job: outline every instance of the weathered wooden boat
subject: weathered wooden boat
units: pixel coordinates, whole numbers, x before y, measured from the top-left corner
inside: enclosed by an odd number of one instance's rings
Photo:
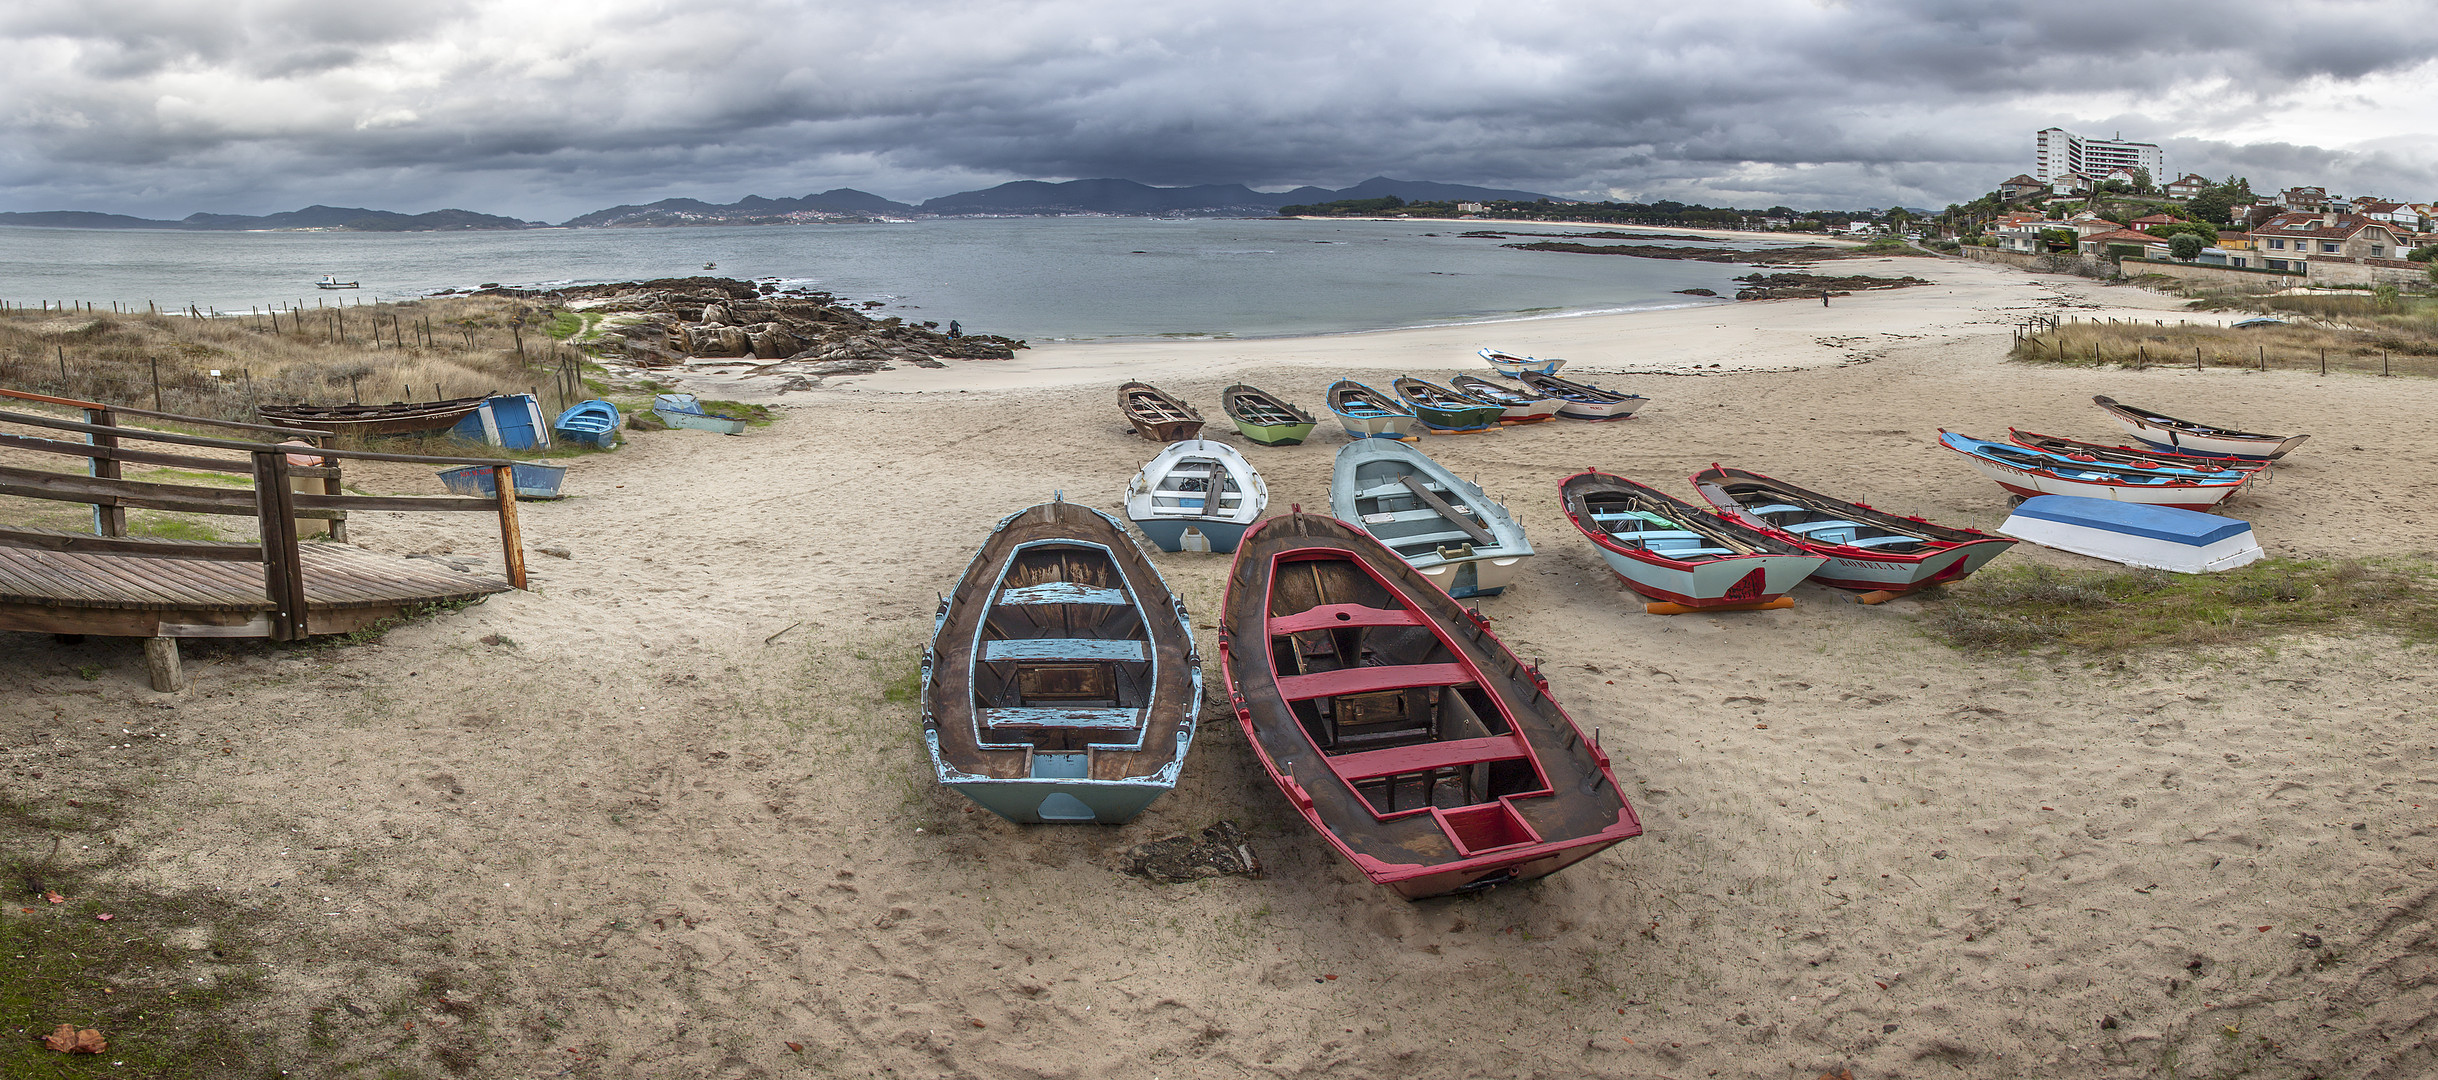
[[[1423,380],[1399,375],[1392,382],[1392,389],[1428,430],[1438,433],[1477,432],[1496,429],[1504,410],[1502,406],[1472,398],[1456,390]]]
[[[1282,398],[1247,384],[1234,384],[1222,391],[1223,410],[1244,437],[1258,444],[1271,446],[1300,444],[1306,439],[1317,422],[1311,414]]]
[[[1519,564],[1534,553],[1524,531],[1506,507],[1488,498],[1478,485],[1463,480],[1419,450],[1397,441],[1363,440],[1347,444],[1337,453],[1331,488],[1331,506],[1334,516],[1363,530],[1452,597],[1496,596],[1516,579]]]
[[[1246,529],[1259,519],[1266,506],[1266,485],[1252,465],[1233,447],[1211,440],[1187,440],[1168,445],[1135,475],[1123,497],[1128,516],[1152,543],[1166,551],[1233,552]]]
[[[605,450],[614,448],[622,418],[615,405],[605,400],[593,399],[568,407],[554,420],[552,428],[563,441]]]
[[[2026,497],[2048,494],[2070,495],[2204,511],[2238,491],[2258,473],[2252,470],[2149,469],[2080,461],[2011,444],[1991,442],[1941,429],[1940,444],[1964,457],[1972,467],[2011,493]]]
[[[2014,545],[2016,541],[1966,528],[1939,525],[1917,517],[1895,515],[1817,492],[1758,473],[1715,464],[1690,478],[1697,492],[1722,515],[1776,536],[1827,560],[1809,579],[1823,584],[1866,592],[1865,599],[1874,602],[1926,587],[1959,581]]]
[[[1008,515],[994,528],[952,593],[941,601],[922,667],[924,736],[940,782],[1010,821],[1124,823],[1174,786],[1189,749],[1201,703],[1201,665],[1185,607],[1115,518],[1059,499]]]
[[[1328,407],[1339,420],[1351,439],[1416,439],[1423,430],[1419,419],[1396,399],[1357,381],[1340,380],[1329,387],[1325,395]]]
[[[1205,421],[1198,413],[1179,399],[1145,383],[1128,381],[1119,388],[1121,411],[1138,435],[1154,442],[1164,444],[1197,438]]]
[[[1527,371],[1545,375],[1553,375],[1567,364],[1564,359],[1555,358],[1543,359],[1517,355],[1491,348],[1483,348],[1477,352],[1498,374],[1513,378]]]
[[[1537,390],[1514,384],[1501,384],[1470,375],[1457,375],[1451,379],[1451,386],[1469,397],[1502,407],[1500,421],[1505,424],[1528,424],[1555,420],[1560,403],[1557,399]]]
[[[343,281],[336,279],[334,275],[327,274],[315,282],[317,288],[326,290],[349,289],[355,289],[360,287],[360,282],[353,280]]]
[[[449,430],[484,404],[491,395],[424,402],[398,402],[380,404],[261,406],[255,411],[263,420],[281,426],[306,428],[334,434],[364,437],[431,433]]]
[[[560,498],[567,466],[541,463],[517,462],[512,467],[512,490],[518,499],[550,500]],[[439,471],[437,475],[451,494],[496,498],[497,486],[493,466],[472,465]]]
[[[1595,733],[1586,734],[1549,695],[1548,682],[1488,630],[1486,623],[1356,527],[1299,510],[1267,520],[1248,535],[1233,561],[1220,644],[1231,704],[1263,768],[1299,814],[1365,877],[1410,899],[1476,891],[1546,876],[1642,833]]]
[[[743,419],[724,415],[706,413],[695,394],[659,394],[654,397],[654,414],[670,427],[711,431],[728,435],[743,435],[747,425]]]
[[[1619,393],[1551,375],[1525,372],[1517,376],[1519,382],[1559,400],[1557,415],[1571,419],[1594,421],[1622,420],[1631,416],[1650,399],[1641,395]]]
[[[2101,462],[2147,469],[2174,468],[2201,470],[2253,471],[2268,468],[2268,463],[2262,460],[2175,452],[2152,447],[2135,447],[2088,442],[2009,428],[2009,440],[2017,445],[2083,462]]]
[[[2061,495],[2041,495],[2019,503],[2002,528],[2006,532],[2041,545],[2134,566],[2194,574],[2234,569],[2265,557],[2248,522],[2195,511]]]
[[[2181,453],[2272,460],[2282,457],[2307,439],[2307,435],[2281,436],[2213,427],[2122,404],[2107,396],[2094,396],[2093,401],[2135,438],[2145,443]]]
[[[1569,517],[1628,588],[1656,602],[1651,611],[1764,609],[1791,605],[1784,595],[1826,563],[1827,558],[1733,519],[1704,511],[1627,478],[1589,470],[1561,481],[1561,500]]]

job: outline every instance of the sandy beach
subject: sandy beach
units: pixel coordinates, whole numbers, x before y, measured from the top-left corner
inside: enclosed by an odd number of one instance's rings
[[[2438,385],[2279,372],[2033,368],[2004,362],[2012,325],[2028,315],[2219,321],[2157,294],[1946,259],[1840,260],[1838,273],[1922,275],[1933,285],[1842,297],[1307,338],[1035,347],[1012,360],[830,379],[804,392],[702,376],[689,389],[781,405],[779,422],[740,437],[657,431],[573,468],[566,499],[524,513],[536,585],[348,647],[192,644],[185,693],[151,693],[135,642],[0,635],[0,727],[20,782],[117,807],[104,841],[122,884],[223,898],[270,992],[255,1025],[264,1062],[297,1075],[528,1077],[1782,1077],[2424,1077],[2438,1073],[2431,1036],[2438,809],[2432,649],[2377,636],[2299,635],[2230,650],[2061,659],[1975,658],[1924,636],[1921,599],[1868,607],[1808,584],[1790,611],[1647,616],[1560,513],[1557,481],[1589,464],[1692,497],[1686,475],[1719,461],[1949,524],[1995,528],[2007,498],[1934,442],[1938,429],[2113,436],[2093,393],[2240,427],[2314,436],[2267,482],[2228,505],[2277,556],[2421,556],[2438,549]],[[1179,788],[1127,827],[1012,827],[936,787],[919,740],[916,674],[935,604],[999,517],[1057,492],[1107,511],[1154,447],[1129,433],[1113,405],[1118,382],[1146,378],[1192,402],[1265,473],[1273,511],[1324,507],[1336,432],[1319,399],[1340,374],[1476,371],[1480,346],[1570,358],[1568,372],[1654,398],[1633,420],[1428,439],[1422,447],[1514,508],[1539,551],[1518,586],[1480,606],[1585,727],[1598,727],[1648,833],[1546,881],[1410,905],[1367,883],[1289,813],[1224,708],[1209,708]],[[1156,886],[1116,868],[1124,848],[1226,819],[1244,824],[1265,874]],[[363,547],[501,562],[485,522],[375,512],[350,523]],[[1303,403],[1325,422],[1306,446],[1255,448],[1226,428],[1218,390],[1244,380]],[[1222,557],[1154,554],[1199,625],[1215,695]],[[348,476],[372,492],[440,492],[431,473],[369,464]],[[2103,565],[2024,544],[2001,562]]]

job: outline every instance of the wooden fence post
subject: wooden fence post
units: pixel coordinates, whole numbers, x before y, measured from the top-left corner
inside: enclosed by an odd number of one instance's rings
[[[310,634],[308,614],[286,451],[254,451],[255,491],[264,565],[265,596],[273,607],[271,639],[283,641],[299,640]]]
[[[127,536],[126,513],[124,506],[95,504],[94,509],[95,531],[98,536]],[[89,475],[98,478],[118,479],[122,475],[119,461],[114,458],[93,458],[89,464]],[[109,427],[117,427],[114,411],[106,408],[98,410],[85,410],[86,423]],[[86,438],[90,445],[114,448],[120,445],[117,436],[90,432]]]
[[[520,590],[527,590],[527,576],[516,509],[513,466],[501,465],[492,468],[494,478],[505,564],[511,585]]]

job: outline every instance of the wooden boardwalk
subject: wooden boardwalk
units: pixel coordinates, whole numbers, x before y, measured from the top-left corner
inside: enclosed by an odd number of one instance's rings
[[[255,550],[253,544],[179,544],[175,548],[227,549],[218,559],[144,552],[132,541],[62,531],[19,529],[20,544],[52,537],[60,547],[0,546],[0,630],[144,637],[269,637],[274,604],[266,597],[260,561],[230,558]],[[342,544],[310,542],[298,545],[310,634],[345,633],[418,606],[469,600],[512,589],[507,580],[457,571],[437,562],[376,554]]]
[[[322,433],[166,414],[0,388],[0,397],[82,409],[84,422],[33,413],[0,412],[0,423],[45,434],[0,433],[0,447],[76,458],[87,466],[84,474],[0,466],[0,494],[94,506],[95,533],[0,525],[0,630],[143,638],[153,688],[166,692],[180,687],[179,639],[256,637],[285,640],[348,632],[431,605],[469,600],[527,586],[510,461],[427,457],[315,446]],[[497,515],[507,578],[472,575],[441,564],[367,552],[344,544],[346,518],[351,510],[477,512]],[[340,484],[340,463],[352,459],[488,467],[496,484],[493,497],[477,498],[349,495]],[[128,508],[254,518],[263,539],[259,543],[181,541],[127,536]],[[250,476],[252,490],[130,481],[120,476],[122,462]],[[299,436],[310,441],[280,444],[212,438],[122,425],[120,413],[242,431],[254,437]],[[335,542],[302,540],[299,519],[330,522]],[[243,459],[194,456],[191,449],[240,452]],[[313,481],[320,493],[295,490],[298,481]]]

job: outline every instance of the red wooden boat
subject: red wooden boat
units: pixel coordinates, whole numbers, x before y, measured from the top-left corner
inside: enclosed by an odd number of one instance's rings
[[[1541,878],[1642,832],[1601,750],[1549,696],[1547,683],[1487,629],[1487,620],[1456,602],[1361,529],[1298,509],[1258,525],[1239,543],[1225,599],[1221,649],[1233,707],[1262,765],[1299,813],[1368,878],[1412,900]]]

